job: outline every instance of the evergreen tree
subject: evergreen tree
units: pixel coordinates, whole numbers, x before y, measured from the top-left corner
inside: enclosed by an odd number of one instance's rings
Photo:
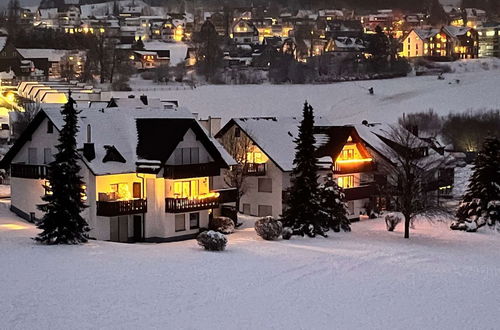
[[[351,231],[350,224],[350,220],[347,218],[348,212],[347,206],[345,202],[345,195],[342,188],[338,186],[336,182],[330,177],[328,177],[325,183],[320,186],[320,202],[321,210],[325,217],[329,227],[335,232],[339,232],[341,229],[346,232]]]
[[[46,213],[37,227],[43,231],[34,240],[46,244],[77,244],[87,242],[87,233],[89,229],[88,225],[79,213],[86,207],[82,199],[85,193],[83,186],[84,183],[79,173],[81,168],[78,163],[76,136],[78,131],[77,118],[77,112],[74,107],[75,103],[70,94],[68,102],[63,107],[61,112],[64,118],[64,124],[60,132],[59,143],[56,147],[58,151],[53,162],[49,164],[48,176],[47,177],[48,183],[45,187],[47,194],[42,198],[47,204],[39,205],[39,209]]]
[[[483,143],[482,149],[478,154],[474,163],[473,172],[469,181],[469,185],[462,202],[457,212],[457,217],[461,223],[469,219],[484,217],[487,223],[494,226],[498,217],[497,213],[500,199],[500,140],[495,137],[486,137]]]
[[[141,37],[139,37],[139,38],[135,43],[132,48],[135,50],[144,50],[145,48],[144,42],[143,41]]]
[[[288,206],[284,213],[284,221],[287,226],[292,228],[293,232],[300,235],[306,235],[313,237],[317,235],[326,236],[325,232],[328,230],[328,225],[325,221],[325,217],[320,212],[320,207],[318,181],[317,170],[318,172],[317,160],[315,154],[315,139],[313,134],[314,120],[313,108],[309,104],[305,103],[303,111],[303,119],[300,124],[298,137],[295,139],[296,147],[296,151],[291,181],[292,184],[288,192],[287,205]]]
[[[449,19],[441,4],[438,0],[431,0],[428,6],[429,20],[428,18],[429,24],[430,24],[434,26],[439,27],[439,25],[444,25],[448,24]]]
[[[197,50],[197,57],[196,66],[199,73],[205,76],[206,81],[211,81],[214,77],[222,63],[223,54],[219,44],[219,38],[215,27],[211,21],[207,19],[203,24],[199,33],[196,38]]]
[[[388,37],[380,26],[376,26],[375,30],[375,34],[370,35],[370,38],[368,43],[367,52],[372,55],[371,61],[373,65],[376,72],[380,70],[385,68],[388,62],[389,56],[391,53],[391,45]]]

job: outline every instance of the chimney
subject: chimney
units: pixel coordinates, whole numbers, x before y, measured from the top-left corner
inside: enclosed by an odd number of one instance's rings
[[[148,100],[147,96],[143,94],[143,95],[140,96],[140,99],[144,105],[148,105]]]
[[[221,118],[219,117],[212,117],[210,115],[208,119],[209,123],[209,132],[211,137],[215,136],[219,131],[221,128]]]
[[[94,143],[84,143],[83,154],[83,155],[89,162],[95,159],[95,150]]]

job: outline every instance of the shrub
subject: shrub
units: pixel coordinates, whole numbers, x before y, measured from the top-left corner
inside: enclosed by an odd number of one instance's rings
[[[289,227],[284,227],[286,228],[283,228],[282,234],[282,238],[286,240],[289,240],[293,234],[293,230]]]
[[[219,232],[223,234],[230,234],[234,232],[235,226],[233,220],[227,217],[221,217],[215,217],[210,220],[209,225],[209,230],[211,230]]]
[[[219,232],[214,231],[210,230],[201,233],[198,235],[197,240],[198,244],[206,250],[211,251],[223,251],[227,244],[227,239],[225,235]]]
[[[256,221],[254,226],[255,230],[259,236],[266,240],[274,240],[279,238],[283,231],[283,227],[281,222],[269,216],[263,218]]]
[[[394,231],[397,226],[403,219],[403,215],[398,213],[390,213],[385,216],[385,220],[388,232],[389,231]]]
[[[154,80],[155,77],[155,73],[152,71],[145,71],[140,74],[140,75],[143,80]]]

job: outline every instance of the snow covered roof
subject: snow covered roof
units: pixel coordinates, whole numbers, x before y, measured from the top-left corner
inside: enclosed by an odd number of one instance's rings
[[[334,39],[335,45],[335,49],[357,50],[362,50],[366,48],[362,40],[358,38],[341,37]]]
[[[205,146],[212,157],[223,167],[234,164],[234,160],[227,154],[216,140],[210,137],[192,114],[185,108],[166,109],[150,106],[137,107],[88,108],[82,109],[78,116],[78,123],[80,130],[77,136],[77,146],[81,151],[87,141],[87,128],[90,124],[91,134],[91,142],[94,143],[95,158],[89,161],[82,156],[82,160],[94,174],[99,175],[126,173],[134,173],[137,169],[137,162],[153,162],[163,164],[189,129],[193,130],[200,141]],[[39,125],[46,115],[59,131],[65,123],[61,112],[61,105],[50,105],[43,108],[27,130],[28,135]],[[2,166],[7,166],[25,142],[21,137],[2,160]],[[125,162],[109,161],[105,158],[112,146],[125,160]],[[168,139],[161,139],[167,136],[171,137]],[[160,140],[166,142],[158,144]]]
[[[32,59],[47,58],[49,62],[59,62],[64,55],[66,54],[66,50],[55,49],[51,49],[21,48],[17,48],[17,50],[22,57],[26,59]]]
[[[298,135],[298,128],[300,124],[301,118],[295,117],[248,117],[246,118],[233,118],[215,137],[219,137],[234,124],[238,125],[267,156],[283,171],[287,172],[292,170],[294,166],[293,162],[295,154],[295,139]],[[315,124],[319,126],[330,126],[331,124],[325,119],[321,117],[315,117]]]
[[[430,38],[430,37],[434,37],[439,31],[439,29],[414,29],[413,31],[416,33],[421,40],[426,40]]]
[[[466,34],[467,32],[471,30],[471,28],[467,27],[448,26],[443,27],[443,29],[447,34],[453,37],[461,36]]]

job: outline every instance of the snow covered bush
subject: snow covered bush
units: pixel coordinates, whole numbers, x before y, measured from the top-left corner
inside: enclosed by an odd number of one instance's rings
[[[348,214],[348,208],[345,202],[345,195],[342,188],[330,177],[327,177],[325,183],[319,186],[319,193],[321,213],[325,217],[326,223],[334,232],[340,232],[341,229],[346,232],[351,231],[350,225],[350,221],[347,216]]]
[[[282,221],[277,220],[270,216],[268,216],[263,218],[256,221],[254,226],[255,230],[259,236],[266,240],[274,240],[279,238],[283,231]]]
[[[235,226],[233,220],[227,217],[225,217],[219,216],[221,217],[216,217],[212,218],[209,222],[209,230],[211,230],[219,232],[223,234],[230,234],[234,232]]]
[[[286,240],[289,240],[293,234],[293,230],[289,227],[284,227],[282,233],[282,238]]]
[[[386,226],[388,231],[394,231],[398,224],[404,220],[404,216],[400,213],[390,212],[392,213],[388,213],[385,217]]]
[[[206,250],[211,251],[223,251],[227,244],[227,239],[225,235],[219,232],[214,231],[210,230],[201,233],[198,235],[197,240],[198,244]]]

